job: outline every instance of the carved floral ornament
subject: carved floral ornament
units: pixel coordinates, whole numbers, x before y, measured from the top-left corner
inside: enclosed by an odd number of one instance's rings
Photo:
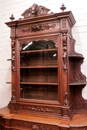
[[[31,32],[35,32],[43,30],[48,30],[55,27],[57,25],[55,24],[47,24],[43,25],[38,24],[34,25],[30,27],[29,27],[26,29],[24,29],[20,30],[24,33],[26,33],[27,31],[27,33]]]

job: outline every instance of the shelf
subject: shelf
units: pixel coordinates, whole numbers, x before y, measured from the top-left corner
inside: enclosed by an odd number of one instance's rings
[[[55,65],[53,66],[27,66],[19,67],[22,69],[35,68],[57,68],[59,67]]]
[[[87,83],[87,81],[83,81],[85,82],[77,82],[69,83],[70,86],[80,86],[78,85],[82,86],[80,85],[86,85]]]
[[[81,55],[69,55],[68,57],[73,60],[80,60],[81,58],[81,60],[85,58]]]
[[[45,82],[20,82],[20,84],[26,84],[39,85],[58,85],[58,83],[53,83],[49,82],[51,83]]]
[[[35,50],[23,51],[19,52],[22,54],[29,53],[35,53],[42,52],[46,52],[57,51],[57,48],[52,48],[54,49],[47,49],[39,50]]]

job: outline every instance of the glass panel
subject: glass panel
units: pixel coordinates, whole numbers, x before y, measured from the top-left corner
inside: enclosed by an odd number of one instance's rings
[[[58,100],[57,95],[58,97],[57,93],[58,89],[57,88],[59,87],[55,86],[52,86],[54,85],[50,86],[44,85],[46,86],[42,85],[23,85],[22,83],[21,88],[21,98],[33,99],[48,100],[53,100],[57,101]]]
[[[33,99],[50,100],[58,100],[58,66],[57,59],[58,55],[57,52],[57,48],[56,48],[54,43],[50,39],[50,41],[41,40],[39,41],[35,41],[28,43],[22,45],[22,50],[20,54],[20,97],[23,98]]]

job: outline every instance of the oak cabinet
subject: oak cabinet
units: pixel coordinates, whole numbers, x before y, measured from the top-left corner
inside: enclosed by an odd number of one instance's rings
[[[64,130],[68,129],[73,130],[79,130],[87,129],[87,123],[86,118],[87,101],[82,98],[82,90],[86,83],[86,78],[81,72],[81,66],[84,58],[82,54],[75,52],[75,40],[72,35],[72,28],[76,22],[73,15],[71,11],[64,11],[65,8],[63,4],[61,8],[63,12],[57,13],[49,13],[49,9],[43,6],[40,6],[34,3],[31,7],[24,11],[22,15],[23,17],[18,20],[14,20],[13,14],[11,17],[11,21],[5,24],[11,29],[11,60],[12,82],[12,93],[11,100],[7,107],[0,109],[0,128],[4,130],[4,129],[9,130],[39,130]],[[83,117],[83,119],[80,118]]]

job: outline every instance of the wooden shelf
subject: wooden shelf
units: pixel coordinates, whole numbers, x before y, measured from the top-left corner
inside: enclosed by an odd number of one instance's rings
[[[24,66],[19,68],[23,69],[34,68],[38,69],[36,68],[58,68],[58,66],[54,65],[55,66],[51,65],[53,66]]]
[[[19,52],[22,54],[29,53],[33,53],[44,52],[48,52],[57,51],[57,48],[53,48],[55,49],[47,49],[39,50],[35,50],[23,51]]]
[[[49,82],[51,83],[45,82],[20,82],[20,84],[26,84],[39,85],[58,85],[58,83],[53,83]]]
[[[77,82],[69,83],[70,86],[80,86],[78,85],[82,86],[80,85],[86,85],[87,83],[86,81],[82,82]]]
[[[68,55],[69,59],[76,60],[84,59],[85,58],[81,55],[69,55],[69,57]]]

